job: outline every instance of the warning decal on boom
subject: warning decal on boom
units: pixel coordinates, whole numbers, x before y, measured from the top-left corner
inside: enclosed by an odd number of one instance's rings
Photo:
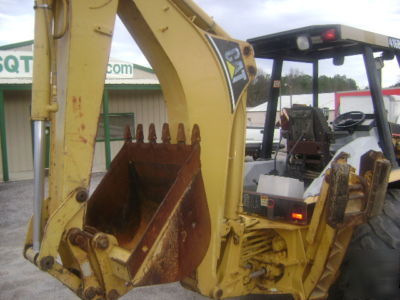
[[[249,78],[246,71],[239,44],[235,42],[225,40],[208,35],[206,35],[208,39],[212,45],[217,54],[226,76],[230,94],[232,112],[234,112],[236,108],[237,102],[241,93],[249,81]]]

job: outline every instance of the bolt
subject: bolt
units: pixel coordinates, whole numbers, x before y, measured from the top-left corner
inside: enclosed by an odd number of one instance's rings
[[[117,300],[120,296],[118,292],[116,292],[118,291],[114,289],[112,290],[108,293],[108,297],[106,297],[110,300]]]
[[[249,66],[248,69],[249,74],[252,75],[256,75],[257,70],[256,67],[252,66]]]
[[[94,287],[90,287],[86,289],[85,289],[84,293],[84,297],[89,300],[94,298],[96,295],[96,289]]]
[[[71,244],[77,246],[81,248],[85,248],[86,238],[82,235],[82,231],[80,229],[76,228],[71,228],[73,229],[70,229],[68,234],[68,238]]]
[[[96,248],[103,250],[107,249],[109,246],[109,241],[107,236],[105,235],[101,235],[97,237],[95,243]]]
[[[243,53],[245,56],[249,56],[251,53],[251,47],[249,46],[245,46],[243,49]]]
[[[76,190],[76,197],[75,195],[76,200],[80,203],[85,202],[88,198],[88,193],[87,189],[81,187]]]
[[[51,256],[45,256],[47,257],[43,257],[40,261],[40,266],[42,270],[46,271],[50,269],[51,269],[54,264],[54,258]]]

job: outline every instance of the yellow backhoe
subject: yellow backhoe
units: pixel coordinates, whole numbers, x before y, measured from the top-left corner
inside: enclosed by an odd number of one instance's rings
[[[246,116],[246,89],[256,73],[253,47],[248,43],[233,39],[190,0],[37,0],[35,6],[34,71],[32,93],[32,119],[34,123],[35,204],[25,241],[24,256],[39,268],[58,279],[82,299],[116,299],[136,287],[179,281],[186,287],[211,298],[219,299],[250,294],[291,294],[296,299],[324,299],[335,281],[355,227],[381,213],[388,183],[399,181],[400,173],[391,169],[391,158],[372,150],[360,156],[360,168],[347,164],[348,153],[339,153],[322,173],[316,193],[306,197],[281,196],[251,187],[243,191]],[[117,14],[140,47],[157,74],[167,106],[169,123],[158,134],[151,125],[146,138],[140,124],[133,135],[127,128],[123,146],[95,191],[88,195],[97,127],[101,108],[103,89],[115,21]],[[50,122],[50,160],[48,193],[44,193],[44,131],[46,122]],[[278,77],[270,86],[277,93],[281,84]]]

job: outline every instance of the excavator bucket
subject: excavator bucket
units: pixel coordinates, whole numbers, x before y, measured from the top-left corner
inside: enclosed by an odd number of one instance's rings
[[[88,202],[84,223],[84,231],[93,234],[101,232],[115,236],[119,246],[130,252],[126,265],[130,278],[136,286],[177,281],[193,272],[202,260],[207,250],[210,238],[210,220],[200,165],[200,135],[198,125],[193,126],[191,144],[187,146],[183,124],[179,124],[177,140],[177,144],[171,144],[168,124],[164,124],[161,143],[156,142],[156,133],[153,124],[149,128],[148,144],[144,142],[142,125],[137,126],[136,141],[132,143],[132,138],[128,128],[125,133],[125,144],[112,162],[110,168]],[[134,280],[137,273],[144,264],[146,267],[139,280]]]

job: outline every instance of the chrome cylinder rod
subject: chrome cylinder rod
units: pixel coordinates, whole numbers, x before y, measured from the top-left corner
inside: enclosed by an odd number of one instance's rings
[[[40,249],[41,233],[42,206],[44,195],[44,172],[45,150],[45,121],[33,121],[34,133],[34,190],[33,213],[33,250],[38,253]]]

